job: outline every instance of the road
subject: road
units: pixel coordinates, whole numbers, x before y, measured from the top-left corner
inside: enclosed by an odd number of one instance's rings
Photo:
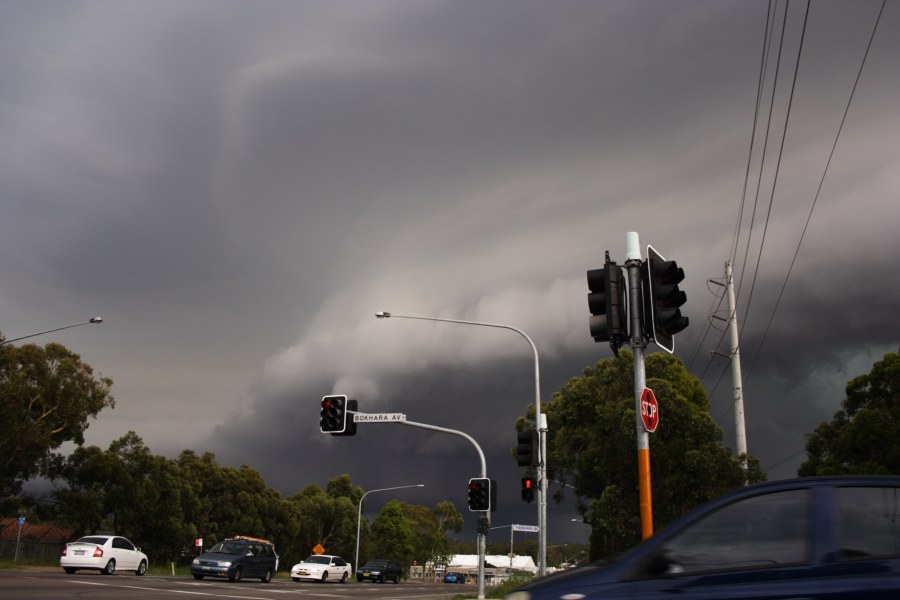
[[[403,582],[399,584],[347,583],[305,584],[277,578],[267,585],[252,580],[233,583],[222,580],[208,580],[198,581],[186,576],[164,576],[148,575],[141,577],[128,573],[106,576],[91,572],[80,572],[70,575],[52,570],[6,569],[0,571],[0,597],[18,600],[65,600],[69,599],[114,600],[128,599],[170,600],[190,598],[198,600],[224,599],[235,600],[290,600],[294,598],[324,598],[336,600],[372,599],[393,600],[448,600],[461,593],[478,593],[473,586],[445,584]]]

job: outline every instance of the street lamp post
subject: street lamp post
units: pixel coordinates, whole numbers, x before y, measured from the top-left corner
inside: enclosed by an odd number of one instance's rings
[[[354,566],[355,571],[358,572],[359,566],[360,527],[361,521],[361,513],[363,502],[366,496],[371,493],[408,488],[420,487],[419,488],[426,486],[423,484],[416,484],[414,485],[410,485],[391,487],[387,488],[375,489],[364,492],[359,502],[357,527],[356,542],[356,550]]]
[[[11,339],[6,339],[0,340],[0,345],[6,344],[29,338],[38,336],[62,330],[80,326],[89,324],[102,323],[103,319],[100,316],[91,318],[87,321],[65,326],[52,329],[19,337]]]
[[[540,451],[538,487],[539,494],[538,511],[539,539],[539,576],[544,576],[546,572],[546,492],[547,488],[546,467],[546,437],[547,427],[546,416],[541,413],[540,394],[539,362],[537,349],[530,337],[521,330],[515,327],[501,324],[432,317],[426,317],[394,314],[389,312],[379,312],[374,315],[379,319],[399,318],[430,321],[499,328],[513,331],[525,338],[532,348],[534,358],[535,404],[536,422],[538,431]]]

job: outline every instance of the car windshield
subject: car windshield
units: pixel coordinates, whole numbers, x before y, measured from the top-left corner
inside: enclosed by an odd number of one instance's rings
[[[228,541],[224,541],[216,544],[210,550],[211,553],[218,553],[238,555],[244,555],[244,544],[240,542]]]
[[[387,566],[388,562],[389,561],[383,560],[373,560],[366,563],[365,567],[383,567]]]
[[[330,557],[319,556],[315,555],[311,555],[303,562],[310,563],[319,564],[323,564],[327,565],[330,564]]]
[[[77,543],[85,543],[101,545],[105,544],[108,538],[107,537],[91,536],[83,537],[77,540]]]

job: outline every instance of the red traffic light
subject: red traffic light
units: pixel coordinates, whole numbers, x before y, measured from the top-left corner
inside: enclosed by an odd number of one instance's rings
[[[530,477],[521,478],[521,496],[523,501],[528,502],[534,501],[537,482],[536,478]]]

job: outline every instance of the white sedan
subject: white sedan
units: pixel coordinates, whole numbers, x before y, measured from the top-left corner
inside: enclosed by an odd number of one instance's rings
[[[81,569],[98,570],[105,575],[112,575],[117,569],[125,571],[133,571],[136,575],[141,576],[145,574],[148,564],[148,557],[127,539],[121,536],[103,535],[84,536],[75,542],[67,543],[60,556],[60,565],[67,573],[72,574]]]
[[[310,580],[325,583],[330,580],[335,580],[345,584],[352,574],[352,566],[338,556],[324,555],[311,555],[301,562],[294,565],[291,570],[291,578],[295,581]]]

